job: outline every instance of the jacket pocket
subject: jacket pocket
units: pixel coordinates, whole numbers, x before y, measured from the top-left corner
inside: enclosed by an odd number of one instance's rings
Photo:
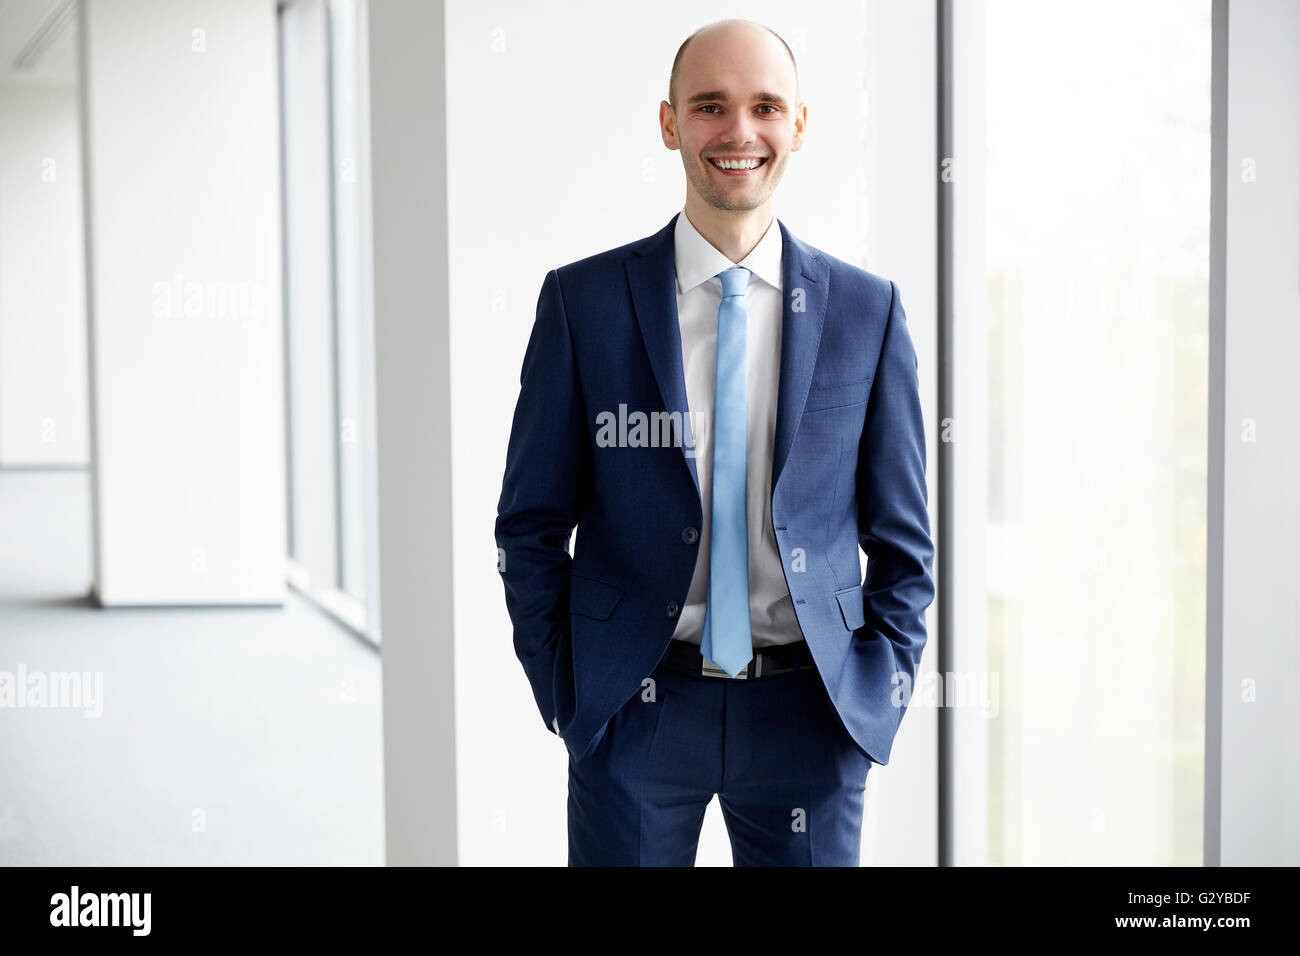
[[[856,405],[867,400],[872,379],[869,377],[860,381],[836,385],[825,385],[811,388],[805,405],[805,412]]]
[[[835,592],[835,596],[840,608],[845,627],[850,631],[855,631],[865,626],[864,605],[864,595],[861,585],[855,586]]]
[[[608,619],[623,596],[622,589],[588,577],[572,574],[570,578],[569,603],[570,614],[580,615],[598,620]]]

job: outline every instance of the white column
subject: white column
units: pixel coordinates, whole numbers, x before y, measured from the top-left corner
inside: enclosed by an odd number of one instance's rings
[[[1290,0],[1216,0],[1214,5],[1213,144],[1210,321],[1210,379],[1205,837],[1207,866],[1300,865],[1300,610],[1300,450],[1295,427],[1300,418],[1300,212],[1300,126],[1300,7]]]
[[[285,508],[276,24],[275,0],[116,0],[80,5],[86,248],[90,339],[92,475],[95,528],[95,594],[104,605],[248,604],[279,603],[284,592]]]
[[[954,422],[950,427],[938,426],[948,434],[951,453],[952,537],[946,544],[954,573],[949,588],[953,670],[972,686],[987,690],[987,708],[968,701],[949,701],[952,726],[950,778],[953,821],[951,854],[954,865],[986,865],[988,858],[988,826],[990,770],[990,728],[1007,700],[1007,674],[992,672],[989,655],[987,545],[989,461],[988,314],[985,201],[985,0],[963,0],[953,4],[953,154],[948,170],[953,201],[952,246],[953,339],[950,347]]]
[[[448,263],[447,133],[443,2],[384,0],[369,4],[368,38],[380,552],[387,862],[391,865],[448,865],[457,863],[457,766],[455,749],[452,592],[453,580]],[[490,520],[484,529],[484,561],[492,562]]]

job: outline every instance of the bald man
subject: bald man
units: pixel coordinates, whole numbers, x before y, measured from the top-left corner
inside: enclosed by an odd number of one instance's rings
[[[718,796],[737,865],[859,865],[865,780],[872,763],[887,764],[926,642],[925,611],[934,598],[918,364],[897,285],[798,240],[774,214],[773,197],[792,154],[802,147],[807,124],[793,54],[773,30],[747,21],[728,19],[697,30],[679,48],[658,117],[663,143],[681,155],[687,185],[684,207],[656,234],[553,270],[545,277],[523,365],[495,531],[515,646],[544,724],[569,750],[568,859],[569,865],[693,865],[706,805]]]

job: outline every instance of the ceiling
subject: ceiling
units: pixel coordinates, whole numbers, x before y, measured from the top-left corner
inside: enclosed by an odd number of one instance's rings
[[[0,84],[27,84],[66,87],[75,85],[77,53],[76,30],[76,0],[0,0]]]

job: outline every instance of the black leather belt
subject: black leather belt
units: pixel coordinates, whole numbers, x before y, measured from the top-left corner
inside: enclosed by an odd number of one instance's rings
[[[715,677],[725,679],[755,679],[789,673],[816,667],[806,641],[802,640],[791,644],[754,649],[754,655],[745,669],[735,675],[730,675],[703,656],[698,645],[683,640],[673,639],[659,664],[670,670],[694,676]]]

